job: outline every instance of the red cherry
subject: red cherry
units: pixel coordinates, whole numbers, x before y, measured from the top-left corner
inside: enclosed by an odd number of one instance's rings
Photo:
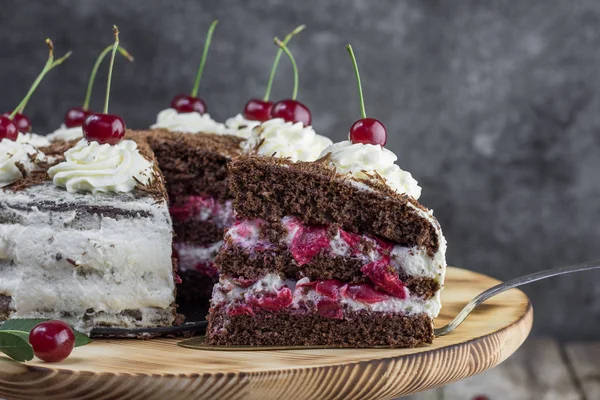
[[[361,283],[357,284],[353,284],[347,285],[340,289],[340,293],[344,296],[349,297],[357,301],[369,304],[380,302],[388,299],[388,295],[382,292],[377,290],[370,285],[365,283]]]
[[[170,105],[170,107],[174,109],[179,113],[186,113],[197,112],[201,114],[205,114],[207,107],[203,100],[189,95],[181,94],[174,97]]]
[[[327,236],[326,228],[318,226],[300,226],[293,239],[290,246],[290,250],[294,259],[300,266],[309,263],[314,257],[320,253],[322,249],[330,249],[330,242]]]
[[[15,123],[8,117],[3,114],[0,118],[0,140],[5,139],[16,140],[19,132],[17,127]]]
[[[379,121],[373,118],[362,118],[355,122],[351,127],[349,137],[352,143],[360,143],[385,146],[387,140],[387,134],[385,126]]]
[[[406,294],[403,283],[400,279],[398,275],[389,264],[389,258],[385,257],[379,260],[371,262],[365,265],[361,268],[361,272],[366,276],[380,289],[395,297],[402,299],[406,298]]]
[[[274,294],[270,293],[267,293],[255,298],[250,299],[250,303],[255,306],[269,310],[274,311],[280,310],[287,307],[292,304],[293,300],[293,296],[291,291],[288,287],[283,287]]]
[[[34,327],[29,336],[29,342],[32,346],[36,357],[46,362],[58,362],[67,358],[73,350],[75,343],[75,336],[71,327],[63,321],[56,320],[43,322]]]
[[[287,122],[302,122],[306,126],[311,125],[312,120],[310,111],[307,106],[298,101],[289,99],[280,101],[273,105],[271,113],[273,118],[281,118]]]
[[[96,113],[92,113],[84,120],[83,129],[84,137],[89,141],[96,141],[101,144],[117,144],[121,141],[125,134],[126,127],[123,119],[117,115]]]
[[[271,112],[273,107],[273,103],[269,101],[265,101],[257,99],[252,99],[244,106],[243,116],[248,120],[259,121],[263,122],[271,119]]]
[[[343,312],[341,308],[338,303],[334,300],[327,298],[323,298],[317,302],[316,307],[317,305],[317,313],[322,316],[328,318],[339,319],[343,319]]]
[[[237,305],[227,309],[227,313],[229,316],[250,315],[254,315],[254,313],[252,309],[249,305],[241,304],[242,305]]]
[[[316,292],[320,294],[328,297],[332,299],[337,299],[339,294],[340,290],[344,285],[342,282],[336,279],[331,279],[329,280],[319,281],[316,285]]]
[[[83,125],[85,120],[91,113],[89,110],[85,110],[80,107],[72,107],[66,112],[64,120],[64,125],[68,128],[78,127]]]
[[[31,123],[28,117],[27,118],[24,114],[18,113],[17,113],[12,120],[13,122],[16,126],[19,132],[26,133],[27,133],[31,132],[32,128],[31,127]],[[3,116],[8,117],[10,117],[11,113],[10,112],[8,113],[4,113]]]

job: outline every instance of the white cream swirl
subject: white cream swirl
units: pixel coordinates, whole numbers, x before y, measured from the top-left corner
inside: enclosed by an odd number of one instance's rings
[[[317,134],[311,126],[305,126],[300,122],[296,123],[286,122],[283,119],[277,118],[263,122],[253,130],[253,135],[244,145],[244,150],[249,151],[256,148],[257,154],[265,156],[273,156],[283,158],[287,158],[294,162],[299,161],[312,161],[316,160],[323,149],[332,144],[332,142],[329,138]]]
[[[343,141],[331,145],[323,150],[319,157],[323,157],[330,153],[329,162],[338,172],[343,175],[347,174],[359,180],[368,180],[379,181],[376,176],[375,173],[382,177],[390,188],[399,193],[405,193],[411,196],[415,199],[419,198],[421,194],[421,188],[409,172],[404,171],[394,162],[398,159],[394,153],[380,145],[365,144],[359,143],[354,144],[349,141]]]
[[[159,112],[156,123],[150,126],[152,129],[159,128],[163,128],[173,132],[194,133],[205,133],[226,134],[230,132],[225,125],[212,119],[208,113],[202,114],[197,112],[185,113],[178,113],[175,109],[169,108]]]
[[[36,162],[44,159],[44,154],[36,149],[30,144],[20,142],[7,139],[3,139],[0,143],[0,187],[6,186],[24,177],[21,168],[28,172],[37,170]]]
[[[238,114],[234,117],[230,118],[225,121],[225,125],[228,130],[230,134],[241,137],[245,139],[250,138],[252,134],[252,130],[261,123],[260,121],[248,120],[241,114]]]
[[[130,192],[139,183],[146,185],[154,179],[153,164],[140,154],[136,143],[131,140],[124,140],[116,145],[93,143],[83,139],[72,148],[65,152],[65,161],[50,168],[48,172],[55,185],[65,187],[68,192],[87,191],[94,193],[99,192]]]
[[[64,124],[61,124],[60,128],[51,133],[52,134],[47,135],[47,139],[51,141],[69,141],[79,139],[83,137],[83,130],[81,126],[69,128]]]
[[[23,133],[19,132],[17,139],[17,143],[29,144],[34,147],[42,147],[49,146],[50,142],[47,137],[38,134],[32,133]]]

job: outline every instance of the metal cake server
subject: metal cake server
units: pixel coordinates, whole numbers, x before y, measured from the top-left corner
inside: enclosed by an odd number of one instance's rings
[[[475,308],[490,298],[506,291],[536,281],[552,277],[571,273],[591,270],[600,268],[600,260],[596,260],[570,266],[562,267],[546,270],[515,278],[497,285],[486,290],[471,300],[458,314],[451,322],[444,326],[433,330],[436,337],[445,335],[451,332],[458,327]]]

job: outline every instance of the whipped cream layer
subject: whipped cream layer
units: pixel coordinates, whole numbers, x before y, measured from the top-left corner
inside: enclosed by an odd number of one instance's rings
[[[305,126],[300,122],[296,123],[286,122],[282,119],[276,118],[264,122],[257,126],[252,133],[252,137],[242,146],[246,151],[255,152],[259,155],[268,156],[273,156],[281,158],[287,158],[294,162],[299,161],[315,161],[323,150],[333,142],[328,138],[317,134],[311,126]]]
[[[328,156],[328,164],[336,170],[341,175],[349,176],[358,182],[365,181],[371,181],[384,183],[393,190],[399,193],[404,193],[416,199],[420,198],[421,192],[421,188],[409,172],[404,171],[396,164],[397,156],[391,151],[380,145],[376,145],[357,143],[353,143],[349,141],[343,141],[331,145],[324,149],[320,154],[318,158]]]
[[[178,113],[175,109],[169,108],[159,112],[156,123],[150,126],[152,129],[161,128],[174,132],[193,133],[204,133],[229,134],[230,130],[222,123],[220,123],[212,119],[208,113],[201,114],[197,112],[183,113]]]
[[[383,313],[405,315],[426,314],[433,318],[438,315],[441,307],[439,292],[433,298],[426,300],[409,296],[398,298],[379,291],[369,284],[354,284],[341,282],[336,280],[318,281],[310,281],[307,277],[297,281],[283,279],[277,274],[268,274],[255,281],[240,279],[233,279],[222,276],[213,289],[211,308],[224,307],[229,315],[253,314],[257,310],[263,309],[274,312],[285,309],[294,310],[301,312],[313,312],[327,318],[344,319],[346,310],[357,311],[363,310]]]
[[[50,142],[47,137],[38,134],[32,133],[23,133],[19,132],[18,136],[16,141],[20,143],[27,144],[37,148],[40,147],[45,147],[50,145]]]
[[[262,228],[266,225],[266,221],[260,219],[248,220],[239,220],[226,231],[224,248],[238,246],[250,253],[257,253],[271,251],[280,251],[282,244],[288,248],[294,259],[300,266],[311,262],[313,258],[320,254],[342,257],[360,261],[363,272],[367,276],[372,275],[378,270],[386,270],[390,265],[396,276],[414,276],[430,278],[443,285],[446,265],[445,254],[445,241],[440,231],[440,245],[438,251],[431,257],[424,248],[410,247],[394,244],[371,235],[360,235],[348,232],[338,227],[316,226],[311,226],[304,224],[297,218],[288,216],[279,221],[283,231],[282,239],[283,243],[273,243],[269,240],[267,235],[261,233]]]
[[[153,163],[149,161],[140,154],[136,143],[131,140],[124,140],[116,145],[93,143],[83,139],[72,148],[65,152],[65,161],[50,168],[48,173],[56,185],[65,188],[69,192],[87,191],[92,193],[105,192],[131,192],[138,184],[147,185],[155,178]]]
[[[157,202],[153,197],[141,197],[131,193],[90,195],[83,193],[69,193],[49,182],[14,192],[0,190],[0,293],[11,298],[12,318],[45,318],[65,320],[81,331],[88,332],[95,326],[109,326],[126,328],[168,326],[173,323],[175,311],[174,280],[171,256],[172,230],[166,202]]]
[[[83,138],[83,130],[81,126],[69,128],[64,124],[61,124],[60,128],[45,137],[50,141],[69,141]]]
[[[44,160],[45,156],[42,152],[38,151],[34,146],[22,142],[5,139],[0,140],[0,187],[4,187],[24,177],[22,172],[28,173],[39,169],[36,163]]]
[[[206,246],[188,243],[180,243],[176,242],[173,244],[178,262],[179,271],[184,272],[192,270],[202,273],[204,275],[212,277],[216,279],[219,273],[218,269],[214,265],[214,261],[215,257],[222,245],[224,241],[219,241]]]

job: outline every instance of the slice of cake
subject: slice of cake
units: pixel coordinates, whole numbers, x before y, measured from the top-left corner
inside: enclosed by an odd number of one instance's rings
[[[139,328],[172,325],[176,318],[175,291],[175,276],[171,255],[172,231],[164,183],[148,144],[143,136],[130,133],[128,139],[116,145],[89,143],[84,139],[65,153],[65,160],[47,170],[47,165],[42,165],[33,172],[17,178],[0,193],[0,318],[54,318],[67,321],[80,331],[88,332],[95,327]],[[51,145],[46,151],[54,152]]]
[[[416,202],[421,190],[409,173],[402,171],[395,163],[395,155],[379,145],[343,142],[328,147],[319,161],[293,163],[279,159],[245,156],[232,161],[229,166],[230,182],[235,197],[234,207],[239,219],[225,234],[225,243],[217,257],[216,264],[223,274],[213,291],[207,336],[208,343],[215,345],[321,345],[352,347],[384,346],[411,347],[433,340],[433,320],[440,311],[440,293],[444,281],[446,244],[439,225],[432,213]]]

